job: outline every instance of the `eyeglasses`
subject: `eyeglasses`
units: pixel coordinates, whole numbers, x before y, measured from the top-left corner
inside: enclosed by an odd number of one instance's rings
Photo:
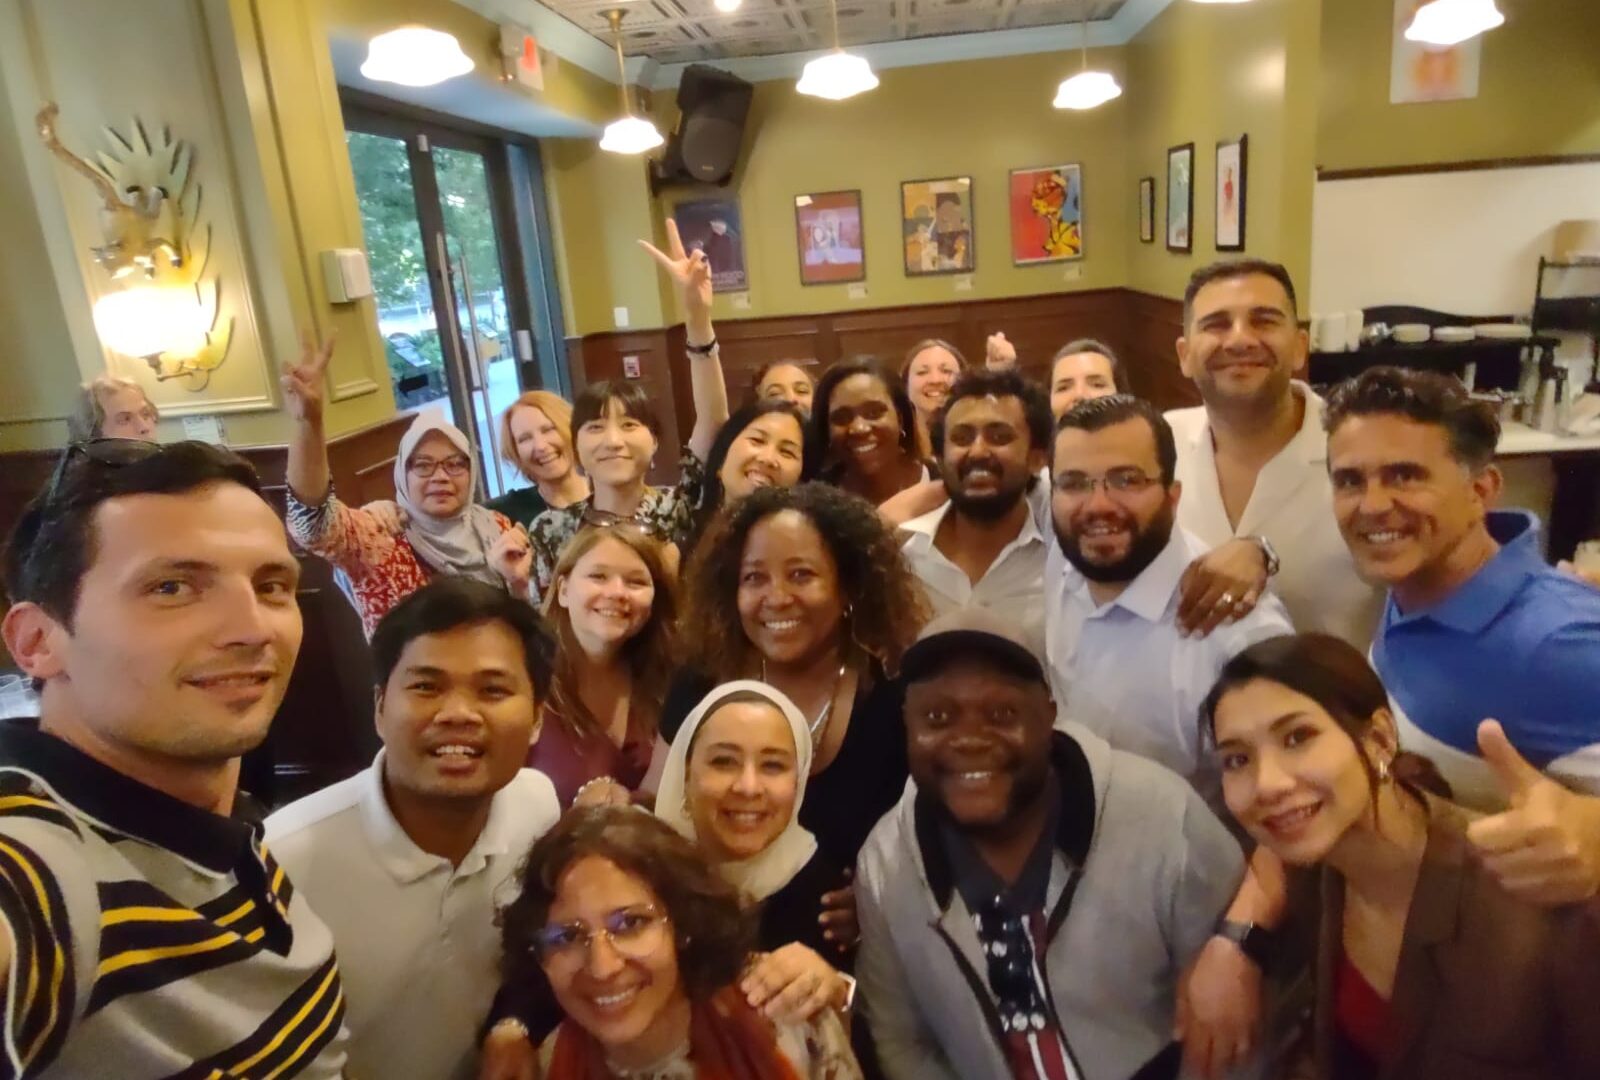
[[[1034,972],[1034,950],[1026,923],[1008,910],[1002,897],[995,895],[972,917],[986,958],[990,988],[996,999],[1002,1028],[1007,1033],[1041,1032],[1048,1023],[1047,1009]]]
[[[57,497],[74,461],[83,458],[96,465],[114,468],[124,467],[153,458],[165,450],[161,444],[144,440],[116,438],[98,438],[70,444],[61,456],[46,489],[45,500],[50,501]]]
[[[458,478],[466,474],[471,466],[469,459],[458,455],[439,460],[424,458],[413,458],[408,465],[408,471],[420,479],[427,479],[432,477],[438,469],[442,468],[448,477]]]
[[[1136,468],[1114,469],[1103,477],[1092,477],[1085,473],[1076,471],[1061,473],[1055,478],[1054,489],[1058,493],[1076,498],[1089,498],[1098,486],[1102,486],[1109,497],[1138,495],[1158,481]]]
[[[654,953],[663,943],[668,920],[665,914],[652,905],[618,910],[607,916],[602,926],[590,927],[580,922],[553,924],[542,928],[534,934],[533,948],[539,960],[546,968],[573,971],[583,966],[591,952],[595,937],[603,937],[611,948],[625,959],[642,960]]]

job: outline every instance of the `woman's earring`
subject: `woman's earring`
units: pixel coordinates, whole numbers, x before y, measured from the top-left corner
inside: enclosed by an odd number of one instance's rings
[[[1391,778],[1391,766],[1388,759],[1381,759],[1377,766],[1377,777],[1380,783],[1388,783]]]

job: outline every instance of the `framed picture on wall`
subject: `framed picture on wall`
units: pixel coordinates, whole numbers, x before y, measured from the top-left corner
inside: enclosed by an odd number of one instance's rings
[[[1139,240],[1144,243],[1154,243],[1155,189],[1155,178],[1146,177],[1139,180]]]
[[[846,190],[795,196],[795,209],[800,275],[802,285],[857,282],[865,280],[865,268],[860,190]]]
[[[1166,249],[1173,252],[1188,253],[1192,250],[1194,147],[1193,142],[1168,148],[1167,160]]]
[[[1012,170],[1009,175],[1009,210],[1013,261],[1017,266],[1080,259],[1084,256],[1081,170],[1078,164]]]
[[[749,286],[743,243],[741,217],[737,201],[732,199],[712,199],[680,203],[672,211],[685,251],[703,250],[711,267],[714,292],[734,292],[747,290]]]
[[[1218,251],[1242,251],[1245,246],[1246,225],[1247,159],[1247,136],[1242,135],[1236,140],[1217,143],[1215,164],[1216,188],[1215,246]]]
[[[971,272],[975,267],[975,240],[972,195],[972,179],[967,176],[940,179],[907,181],[901,183],[902,237],[905,273],[909,276]]]

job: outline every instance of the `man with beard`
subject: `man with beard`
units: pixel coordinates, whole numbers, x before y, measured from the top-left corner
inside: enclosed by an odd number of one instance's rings
[[[1047,649],[1056,696],[1066,715],[1106,738],[1115,747],[1153,759],[1190,780],[1214,807],[1220,807],[1220,776],[1200,742],[1199,708],[1227,660],[1258,640],[1293,632],[1281,604],[1268,593],[1250,614],[1201,638],[1184,636],[1175,618],[1184,569],[1207,549],[1190,533],[1174,525],[1183,488],[1174,478],[1173,431],[1147,402],[1124,394],[1083,401],[1061,417],[1054,442],[1052,515],[1058,546],[1047,566]]]
[[[913,786],[875,828],[859,858],[856,891],[862,941],[857,967],[862,1002],[888,1080],[1075,1080],[1177,1076],[1180,1054],[1172,1033],[1181,971],[1208,946],[1217,919],[1240,881],[1242,860],[1236,843],[1196,794],[1178,778],[1074,725],[1060,732],[1044,669],[1011,620],[991,611],[963,608],[931,622],[903,657],[904,713]]]
[[[949,502],[901,527],[907,535],[903,551],[923,586],[936,615],[967,606],[995,608],[1015,619],[1032,641],[1043,641],[1043,572],[1048,546],[1026,498],[1038,484],[1038,473],[1046,466],[1051,422],[1048,402],[1042,390],[1015,371],[974,369],[960,375],[930,426],[930,438],[943,482],[950,494]]]
[[[1185,778],[1223,816],[1219,770],[1200,740],[1199,707],[1228,659],[1259,640],[1293,632],[1281,604],[1268,593],[1251,612],[1203,637],[1185,636],[1177,620],[1186,569],[1207,549],[1191,534],[1174,525],[1183,488],[1175,479],[1173,431],[1153,406],[1129,395],[1114,395],[1081,402],[1059,419],[1053,451],[1052,517],[1058,543],[1046,567],[1046,648],[1055,695],[1066,716],[1106,739],[1113,747],[1157,761]],[[1217,937],[1207,944],[1186,980],[1182,1008],[1189,1061],[1207,1075],[1243,1059],[1254,1042],[1259,1016],[1261,964],[1251,939],[1282,918],[1281,866],[1259,851]]]
[[[1175,343],[1182,372],[1198,387],[1204,406],[1168,412],[1177,450],[1177,475],[1187,494],[1178,512],[1178,523],[1213,550],[1206,565],[1206,589],[1188,587],[1178,620],[1187,627],[1212,618],[1241,616],[1264,593],[1269,580],[1299,630],[1333,633],[1364,651],[1370,644],[1382,603],[1382,593],[1361,580],[1335,522],[1328,476],[1322,400],[1295,376],[1304,371],[1309,347],[1306,332],[1298,326],[1294,285],[1286,269],[1277,263],[1247,258],[1214,263],[1193,273],[1184,297],[1184,335]]]

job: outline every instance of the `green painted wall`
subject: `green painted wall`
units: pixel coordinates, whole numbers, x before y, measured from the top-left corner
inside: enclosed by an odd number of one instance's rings
[[[1319,0],[1260,0],[1236,7],[1174,2],[1128,45],[1128,182],[1130,202],[1140,176],[1156,178],[1155,242],[1132,244],[1127,284],[1136,289],[1170,297],[1180,296],[1191,271],[1215,259],[1215,143],[1248,134],[1245,253],[1284,262],[1299,283],[1308,278],[1318,70]],[[1192,254],[1175,254],[1165,250],[1166,152],[1170,146],[1195,143]],[[1328,0],[1329,6],[1342,6],[1347,0]]]
[[[1479,94],[1463,101],[1391,105],[1389,101],[1393,0],[1326,0],[1322,17],[1322,80],[1316,158],[1319,168],[1347,169],[1513,157],[1600,152],[1600,3],[1595,0],[1497,0],[1508,21],[1482,38]]]

